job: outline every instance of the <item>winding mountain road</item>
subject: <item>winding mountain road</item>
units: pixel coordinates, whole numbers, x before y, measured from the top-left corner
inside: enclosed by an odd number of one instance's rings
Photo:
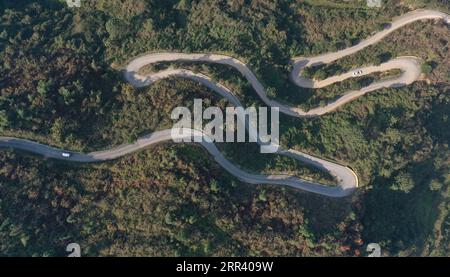
[[[279,108],[281,112],[296,117],[313,117],[325,114],[371,91],[387,87],[397,87],[410,84],[418,79],[420,74],[420,61],[414,57],[400,57],[377,66],[372,66],[363,68],[364,75],[394,69],[400,69],[403,73],[397,78],[378,82],[357,91],[348,92],[333,102],[323,107],[318,107],[305,112],[297,107],[289,106],[268,98],[266,91],[255,75],[246,64],[235,58],[223,55],[211,54],[154,53],[136,58],[128,64],[124,73],[126,80],[135,87],[142,87],[150,85],[156,81],[173,76],[191,79],[201,83],[228,100],[231,104],[237,107],[243,107],[234,93],[224,86],[215,82],[207,76],[184,69],[169,69],[143,76],[138,73],[141,68],[147,65],[164,61],[189,61],[217,63],[231,66],[236,69],[247,79],[261,99],[266,105]],[[342,197],[350,195],[358,186],[358,177],[350,168],[291,149],[278,148],[277,154],[290,157],[317,168],[332,175],[337,181],[337,187],[331,187],[286,175],[273,175],[251,174],[241,169],[227,160],[214,144],[205,140],[200,143],[224,169],[242,181],[253,184],[274,184],[288,186],[330,197]],[[353,77],[352,71],[320,81],[312,80],[302,77],[299,73],[306,67],[329,63],[341,58],[359,51],[368,46],[376,43],[395,30],[415,21],[429,19],[442,19],[450,25],[450,16],[437,11],[419,10],[404,15],[393,21],[389,28],[384,30],[352,47],[336,52],[308,58],[293,58],[294,69],[291,74],[291,80],[299,86],[309,88],[320,88]],[[85,154],[81,153],[73,153],[69,159],[62,156],[65,151],[30,141],[16,138],[0,137],[0,148],[10,148],[34,153],[49,158],[86,163],[99,162],[116,159],[154,144],[170,141],[174,138],[171,129],[156,132],[140,138],[135,143],[123,145],[103,151]],[[206,136],[201,131],[188,129],[178,131],[178,138],[183,138],[187,136],[202,137]]]

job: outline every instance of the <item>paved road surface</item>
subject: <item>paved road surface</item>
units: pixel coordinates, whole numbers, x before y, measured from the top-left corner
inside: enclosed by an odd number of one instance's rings
[[[324,107],[318,107],[308,111],[304,111],[297,107],[288,106],[268,98],[263,86],[246,64],[235,58],[223,55],[213,54],[154,53],[139,57],[130,62],[124,73],[126,80],[136,87],[150,86],[153,82],[172,76],[188,78],[200,82],[228,100],[233,106],[242,106],[235,94],[224,86],[215,82],[207,76],[184,69],[169,69],[144,76],[138,74],[139,69],[150,64],[165,61],[192,61],[217,63],[231,66],[238,70],[251,84],[261,99],[269,106],[279,107],[281,112],[297,117],[310,117],[319,116],[332,111],[346,103],[371,91],[386,87],[397,87],[409,84],[417,80],[420,74],[420,61],[414,57],[400,57],[380,65],[363,68],[364,74],[393,69],[401,69],[403,74],[397,78],[378,82],[357,91],[352,91]],[[242,181],[253,184],[271,184],[284,185],[331,197],[341,197],[350,195],[358,186],[358,179],[356,175],[350,168],[291,149],[284,149],[280,147],[276,154],[287,156],[313,166],[330,174],[336,178],[338,187],[331,187],[285,175],[271,175],[251,174],[241,169],[226,159],[213,143],[204,141],[200,143],[215,159],[223,168]],[[295,58],[291,79],[299,86],[311,88],[323,87],[352,77],[352,72],[329,78],[319,82],[301,77],[300,72],[304,67],[331,62],[361,50],[366,47],[377,42],[395,30],[414,21],[428,19],[443,19],[450,24],[449,16],[440,12],[424,10],[409,13],[393,21],[389,29],[384,30],[352,47],[336,52],[308,58]],[[155,144],[167,141],[172,141],[172,130],[162,130],[140,138],[135,143],[127,144],[107,150],[87,154],[75,153],[68,159],[62,157],[62,153],[67,151],[50,147],[30,141],[14,138],[0,137],[0,148],[11,148],[31,152],[45,157],[85,163],[98,162],[115,159]],[[205,135],[200,131],[189,129],[185,132],[177,133],[176,137],[182,138],[188,135],[199,136]]]
[[[288,156],[311,164],[316,163],[318,167],[330,173],[336,172],[340,175],[337,176],[340,186],[333,187],[329,187],[288,175],[273,175],[251,174],[241,169],[226,159],[214,144],[206,141],[200,143],[215,159],[224,169],[242,181],[252,184],[263,184],[284,185],[311,192],[333,197],[341,197],[349,195],[354,190],[357,179],[356,175],[350,170],[340,165],[330,162],[292,150],[280,150],[279,154]],[[0,139],[0,147],[12,148],[30,152],[49,158],[85,163],[101,162],[115,159],[155,144],[167,141],[172,141],[172,137],[177,138],[185,138],[193,136],[202,138],[205,135],[200,131],[189,129],[172,129],[155,132],[140,138],[134,144],[127,144],[104,151],[94,152],[87,154],[77,153],[73,153],[69,159],[62,157],[63,150],[58,149],[26,140],[4,137]],[[177,135],[172,135],[173,130]]]

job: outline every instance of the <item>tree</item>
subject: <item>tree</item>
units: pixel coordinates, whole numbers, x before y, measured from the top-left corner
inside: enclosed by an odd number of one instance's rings
[[[73,95],[73,93],[64,87],[62,87],[58,90],[59,94],[63,97],[63,100],[66,105],[70,105],[71,104],[75,101]]]
[[[45,81],[41,80],[38,83],[37,89],[38,93],[42,96],[44,96],[48,93],[49,89],[48,85]]]
[[[430,74],[431,73],[433,69],[431,65],[431,63],[430,65],[427,61],[426,63],[423,63],[421,67],[422,73],[426,74]]]
[[[261,190],[258,197],[258,200],[263,202],[267,201],[267,198],[265,190]]]
[[[268,87],[266,90],[267,92],[267,96],[271,99],[275,99],[277,96],[276,89],[272,87]]]
[[[408,193],[413,189],[414,185],[414,181],[409,173],[399,173],[394,179],[394,184],[392,184],[391,189],[393,190],[397,190],[402,191],[406,193]]]
[[[216,180],[212,180],[210,184],[210,188],[213,193],[217,193],[219,190],[218,184]]]
[[[9,126],[9,123],[8,118],[6,112],[2,110],[1,112],[0,110],[0,132],[3,132],[5,128]]]
[[[435,191],[439,191],[442,187],[443,186],[441,182],[437,179],[433,179],[430,183],[429,185],[430,189],[430,190]]]
[[[313,77],[313,72],[314,74],[312,67],[306,67],[305,69],[304,67],[302,74],[300,74],[306,78],[312,79]]]
[[[322,69],[318,69],[314,75],[314,79],[321,80],[322,80],[326,79],[327,75],[325,71],[321,68]]]
[[[64,122],[62,118],[57,118],[53,124],[51,128],[51,136],[54,141],[61,142],[64,140],[64,134],[63,136],[64,130]]]
[[[126,26],[121,20],[113,18],[113,19],[108,20],[105,25],[105,27],[109,35],[109,38],[114,41],[126,36],[128,28]]]

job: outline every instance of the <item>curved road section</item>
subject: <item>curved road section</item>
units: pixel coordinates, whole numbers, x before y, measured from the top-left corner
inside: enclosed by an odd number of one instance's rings
[[[235,106],[242,106],[239,100],[234,93],[224,86],[215,82],[207,76],[184,69],[170,69],[143,76],[138,73],[141,68],[147,65],[160,62],[175,61],[190,61],[216,63],[232,66],[240,72],[250,83],[263,102],[269,106],[278,107],[281,112],[296,117],[312,117],[319,116],[332,111],[344,104],[371,91],[386,87],[397,87],[407,85],[417,80],[420,74],[420,61],[414,57],[400,57],[377,66],[366,67],[362,69],[364,75],[394,69],[401,69],[403,74],[397,78],[378,82],[357,91],[352,91],[323,107],[319,107],[306,111],[296,107],[289,106],[268,98],[265,88],[246,64],[239,60],[229,56],[214,54],[155,53],[139,57],[129,63],[124,74],[127,81],[135,87],[142,87],[150,85],[156,81],[173,76],[192,79],[203,84],[226,99]],[[358,179],[356,175],[350,168],[291,149],[284,149],[280,147],[276,154],[290,157],[317,168],[332,175],[337,181],[337,187],[331,187],[287,175],[273,175],[251,174],[241,169],[226,159],[213,143],[204,140],[200,143],[224,169],[242,181],[253,184],[272,184],[283,185],[331,197],[342,197],[350,195],[358,186]],[[390,27],[352,47],[336,52],[308,58],[297,58],[293,60],[294,68],[291,74],[291,80],[299,86],[309,88],[320,88],[352,77],[354,73],[350,72],[321,81],[311,80],[303,77],[299,74],[306,67],[329,63],[341,58],[359,51],[370,45],[375,44],[387,35],[409,23],[420,20],[431,19],[443,19],[450,25],[450,17],[446,14],[440,12],[427,10],[419,10],[404,15],[393,21]],[[0,137],[0,148],[11,148],[34,153],[50,158],[86,163],[99,162],[116,159],[128,154],[158,143],[173,140],[173,129],[155,132],[140,138],[135,143],[123,145],[103,151],[85,154],[81,153],[71,153],[70,159],[62,156],[65,151],[27,140],[5,137]],[[205,139],[205,134],[197,130],[189,129],[177,131],[179,138],[200,136]]]
[[[262,184],[283,185],[331,197],[342,197],[351,194],[357,185],[358,180],[355,174],[349,169],[343,166],[330,162],[292,150],[279,150],[279,154],[288,156],[316,166],[321,169],[335,175],[338,181],[339,186],[333,187],[329,187],[288,175],[273,175],[251,174],[239,168],[224,157],[215,144],[204,139],[200,144],[207,150],[224,169],[244,182],[252,184]],[[88,154],[76,153],[71,153],[70,161],[86,163],[101,162],[115,159],[155,144],[167,141],[172,141],[173,137],[179,139],[196,137],[205,138],[205,134],[200,131],[190,129],[174,131],[180,135],[173,136],[171,129],[155,132],[149,135],[139,138],[134,144],[125,144],[105,151],[93,152]],[[2,137],[0,140],[0,147],[4,147],[17,149],[41,155],[47,158],[66,160],[62,155],[65,151],[30,141],[21,139]]]

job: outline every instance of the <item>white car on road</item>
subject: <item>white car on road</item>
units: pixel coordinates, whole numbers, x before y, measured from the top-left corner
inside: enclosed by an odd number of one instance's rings
[[[353,76],[359,76],[363,74],[363,71],[361,70],[357,70],[359,71],[355,71],[353,72]]]
[[[62,155],[62,157],[66,158],[70,158],[71,156],[71,154],[66,152],[63,152]]]

